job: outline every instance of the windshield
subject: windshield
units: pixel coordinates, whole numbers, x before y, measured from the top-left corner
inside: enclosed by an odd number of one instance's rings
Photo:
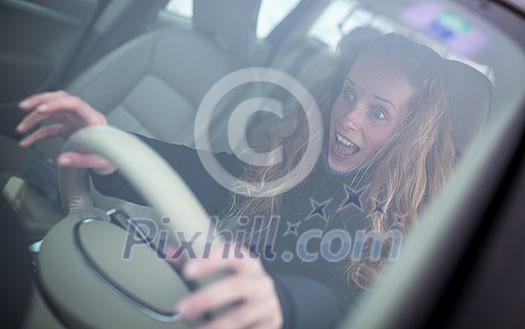
[[[178,0],[151,2],[82,1],[2,2],[0,38],[2,77],[0,144],[4,156],[0,162],[0,181],[4,195],[27,231],[33,254],[37,296],[57,310],[56,315],[66,326],[105,327],[140,318],[135,325],[146,328],[191,321],[215,321],[217,327],[237,328],[262,327],[292,329],[344,328],[345,316],[355,314],[353,328],[367,327],[408,311],[407,322],[418,315],[419,309],[447,294],[453,265],[462,264],[472,237],[487,209],[504,197],[490,195],[502,182],[506,160],[515,149],[513,134],[521,134],[519,111],[525,97],[525,53],[521,35],[510,37],[514,21],[496,21],[491,10],[520,12],[519,1],[504,1],[504,7],[494,4],[466,4],[462,1],[350,0]],[[217,281],[195,284],[212,272],[221,272]],[[79,168],[83,179],[68,174]],[[85,301],[102,307],[84,308]],[[16,39],[5,31],[18,31]],[[31,323],[38,320],[30,310]]]

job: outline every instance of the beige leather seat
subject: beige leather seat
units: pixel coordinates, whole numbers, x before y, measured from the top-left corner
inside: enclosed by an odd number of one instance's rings
[[[135,39],[114,51],[82,74],[66,89],[69,93],[80,96],[95,108],[106,115],[110,124],[125,130],[180,144],[194,145],[193,124],[196,111],[204,95],[219,79],[232,72],[248,65],[244,58],[249,58],[249,46],[255,38],[255,24],[261,0],[220,0],[214,1],[194,0],[193,30],[184,30],[171,27],[149,33]],[[12,140],[0,138],[0,147],[5,156],[0,163],[2,174],[2,187],[10,176],[22,177],[30,161],[37,159],[54,159],[60,150],[63,141],[57,138],[44,141],[27,151],[20,150]],[[24,203],[19,213],[34,236],[44,232],[55,222],[63,217],[61,213],[47,203],[45,199],[30,187],[26,185]],[[231,107],[232,103],[243,90],[237,90],[225,97],[214,112],[217,118],[222,111]],[[213,148],[219,150],[227,148],[226,142],[214,137],[212,131]],[[113,202],[101,197],[102,207],[109,207]],[[239,10],[227,10],[235,5]],[[217,126],[221,127],[225,124],[218,121]],[[132,214],[139,210],[131,209]]]

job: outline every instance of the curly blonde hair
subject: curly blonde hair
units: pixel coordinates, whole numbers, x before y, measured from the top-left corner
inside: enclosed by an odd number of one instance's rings
[[[436,194],[452,170],[456,155],[456,147],[452,138],[448,107],[449,97],[444,59],[429,48],[396,34],[388,34],[357,41],[340,50],[340,54],[332,66],[332,74],[325,80],[319,82],[314,89],[314,94],[324,116],[325,127],[328,127],[331,109],[341,90],[345,77],[357,59],[363,56],[380,56],[402,70],[415,90],[415,95],[411,101],[407,117],[402,121],[395,134],[377,154],[372,162],[363,168],[358,168],[354,181],[357,185],[365,176],[370,177],[369,186],[364,195],[364,208],[373,209],[375,200],[384,200],[383,211],[373,213],[368,217],[369,229],[384,233],[393,228],[397,229],[404,233],[418,221],[418,216],[424,204]],[[287,114],[277,129],[279,133],[273,140],[273,146],[282,145],[286,158],[279,165],[246,169],[245,180],[255,182],[271,181],[282,176],[296,166],[304,155],[308,140],[308,124],[302,110],[296,110]],[[349,279],[364,288],[378,278],[387,259],[386,254],[391,246],[391,242],[388,238],[379,261],[366,258],[355,261],[348,259],[343,265]],[[248,198],[235,195],[229,216],[236,216],[244,214],[266,214],[267,218],[281,212],[281,194],[276,191],[275,195],[262,198]]]

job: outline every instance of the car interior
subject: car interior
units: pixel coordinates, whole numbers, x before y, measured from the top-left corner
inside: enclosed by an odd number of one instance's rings
[[[9,246],[22,242],[29,250],[6,248],[21,264],[9,261],[9,273],[21,274],[3,298],[6,303],[18,296],[16,323],[24,328],[187,328],[195,324],[182,321],[170,308],[189,288],[167,263],[157,264],[154,250],[145,250],[131,264],[119,262],[127,217],[158,218],[159,210],[169,206],[168,214],[183,211],[172,205],[145,207],[99,194],[84,176],[59,178],[59,170],[53,162],[66,143],[61,137],[45,140],[26,151],[18,147],[15,128],[22,116],[16,105],[24,98],[37,92],[62,89],[81,98],[106,115],[111,127],[191,147],[202,133],[193,127],[200,103],[219,80],[240,69],[262,67],[281,70],[309,88],[326,75],[343,42],[355,42],[362,33],[399,33],[430,46],[446,58],[451,84],[450,107],[454,138],[462,159],[438,198],[425,211],[422,221],[406,242],[402,258],[355,309],[350,310],[341,328],[519,328],[525,326],[525,285],[521,279],[525,273],[524,253],[519,243],[525,233],[525,227],[521,222],[524,191],[525,93],[525,5],[519,1],[451,0],[444,1],[310,0],[187,0],[118,1],[114,0],[1,0],[0,9],[0,88],[0,184],[5,201],[10,205],[1,213],[9,222]],[[209,131],[211,150],[231,152],[234,146],[227,133],[230,117],[238,104],[253,97],[270,97],[290,105],[295,97],[275,84],[251,82],[228,91],[215,108]],[[129,167],[129,180],[151,165],[129,160],[140,146],[131,147],[133,142],[115,135],[94,132],[77,143],[112,156],[126,149],[115,161]],[[68,203],[78,197],[88,204],[83,218],[74,217]],[[253,116],[253,127],[266,121],[267,114]],[[184,189],[175,183],[164,192],[173,195]],[[265,145],[267,136],[251,135],[251,141]],[[115,147],[102,147],[110,138],[115,140]],[[93,218],[111,218],[110,222],[91,222]],[[80,196],[67,186],[81,186]],[[80,245],[83,257],[72,251]],[[151,204],[162,197],[153,195]],[[105,301],[93,307],[93,300]]]

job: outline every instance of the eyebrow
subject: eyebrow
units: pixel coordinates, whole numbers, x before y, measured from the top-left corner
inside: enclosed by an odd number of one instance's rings
[[[395,109],[396,109],[396,106],[390,101],[389,100],[382,97],[375,95],[371,95],[375,98],[382,101],[387,103]],[[350,78],[346,77],[346,79],[352,86],[357,87],[357,86]]]

